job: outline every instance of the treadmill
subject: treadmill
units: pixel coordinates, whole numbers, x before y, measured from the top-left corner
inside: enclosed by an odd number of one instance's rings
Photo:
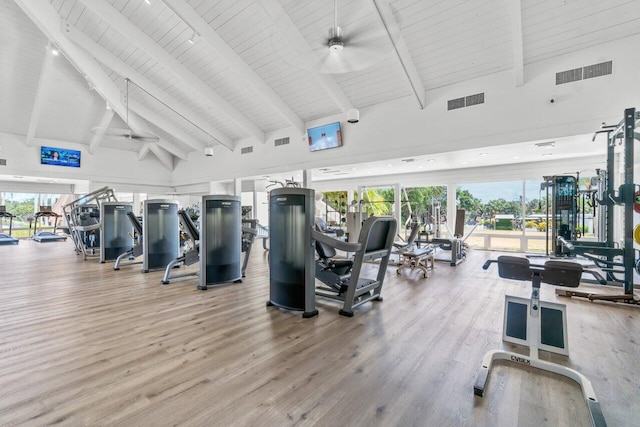
[[[35,213],[34,218],[34,234],[32,235],[32,239],[40,243],[61,241],[66,241],[67,237],[56,233],[57,230],[58,220],[62,216],[54,212],[53,213],[51,206],[40,206],[39,211]],[[46,231],[42,231],[38,232],[37,229],[38,223],[40,218],[55,218],[53,232]]]
[[[4,205],[0,205],[0,221],[4,221],[4,217],[9,219],[9,234],[0,233],[0,245],[7,245],[12,244],[16,245],[19,243],[19,239],[12,237],[12,220],[16,216],[6,211],[6,207]]]

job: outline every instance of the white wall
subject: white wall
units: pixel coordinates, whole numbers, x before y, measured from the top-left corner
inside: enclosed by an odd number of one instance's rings
[[[90,192],[107,184],[117,191],[126,192],[148,192],[166,193],[171,191],[172,174],[150,155],[140,162],[136,152],[99,147],[93,155],[89,154],[85,145],[59,141],[52,141],[46,140],[38,141],[31,147],[26,146],[24,136],[0,133],[0,157],[7,159],[7,165],[0,168],[0,174],[25,176],[44,177],[52,179],[68,179],[92,181]],[[81,150],[81,168],[62,167],[40,164],[40,145],[45,145],[78,150]],[[10,184],[0,183],[3,187]]]
[[[640,41],[640,35],[609,44],[605,44],[573,54],[525,66],[525,85],[515,88],[512,70],[427,92],[427,107],[423,110],[417,109],[414,99],[409,98],[361,109],[360,124],[342,124],[344,146],[339,149],[310,153],[302,136],[290,129],[282,130],[269,135],[268,143],[243,142],[241,146],[253,145],[253,153],[241,155],[238,148],[233,153],[222,147],[216,147],[214,157],[205,157],[198,153],[191,153],[187,162],[179,163],[174,172],[174,185],[179,186],[196,182],[328,166],[336,166],[349,163],[427,154],[592,133],[603,121],[618,122],[625,108],[640,105],[639,56],[631,54]],[[563,85],[555,86],[555,73],[613,59],[613,74]],[[447,112],[447,99],[485,92],[485,104]],[[273,147],[273,139],[288,135],[292,139],[289,145]],[[345,118],[339,115],[306,123],[311,126]],[[553,104],[549,102],[552,97],[556,100]]]

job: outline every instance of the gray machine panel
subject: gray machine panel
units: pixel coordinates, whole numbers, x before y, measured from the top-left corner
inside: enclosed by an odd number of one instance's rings
[[[241,212],[241,200],[239,196],[221,195],[211,195],[202,197],[200,240],[200,284],[199,288],[204,289],[209,285],[241,280],[241,237],[242,233]]]
[[[179,256],[179,219],[177,213],[178,209],[178,205],[177,201],[156,199],[144,201],[143,214],[143,272],[147,272],[155,269],[164,269],[168,263]]]
[[[129,250],[133,247],[133,226],[127,216],[127,212],[132,212],[133,208],[132,204],[128,203],[114,202],[103,202],[100,206],[101,234],[100,245],[100,262],[113,261],[121,254]]]

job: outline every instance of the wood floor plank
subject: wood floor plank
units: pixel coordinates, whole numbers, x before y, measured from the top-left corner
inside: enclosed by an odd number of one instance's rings
[[[261,248],[254,249],[244,283],[212,287],[207,291],[197,291],[197,277],[175,279],[168,285],[161,285],[162,271],[141,274],[139,265],[112,271],[113,266],[74,255],[72,242],[41,244],[26,240],[15,246],[0,246],[0,425],[264,425],[307,426],[312,425],[495,426],[586,425],[590,420],[578,385],[555,375],[496,361],[484,398],[474,397],[472,388],[485,351],[499,347],[526,353],[522,347],[501,343],[502,317],[505,294],[529,297],[530,284],[499,279],[496,271],[480,269],[485,260],[498,254],[475,251],[456,268],[438,262],[428,278],[406,271],[397,276],[395,265],[389,268],[382,293],[385,300],[358,307],[353,318],[339,317],[337,302],[318,299],[319,316],[303,320],[300,314],[265,306],[269,296],[267,256]],[[542,299],[567,304],[570,358],[542,353],[543,358],[577,369],[591,380],[609,425],[636,425],[640,415],[640,325],[637,308],[556,297],[552,286],[542,285]]]

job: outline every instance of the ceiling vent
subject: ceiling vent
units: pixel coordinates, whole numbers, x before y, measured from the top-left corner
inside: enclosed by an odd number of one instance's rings
[[[253,146],[248,146],[250,147],[245,147],[241,148],[241,154],[245,154],[252,153],[253,151]]]
[[[582,80],[582,68],[578,68],[569,70],[556,73],[556,85],[558,85],[572,82]]]
[[[586,79],[612,74],[612,61],[607,61],[609,62],[605,62],[583,67],[583,78]]]
[[[475,105],[482,104],[485,102],[485,98],[484,93],[479,93],[464,97],[453,99],[447,101],[448,106],[448,110],[452,110],[461,108],[468,107]]]
[[[545,142],[535,143],[535,147],[536,146],[540,148],[551,147],[555,147],[555,141],[549,141]]]
[[[0,159],[0,166],[6,166],[7,162],[7,160],[5,159]]]
[[[585,79],[593,78],[602,76],[612,74],[612,61],[609,61],[569,70],[556,73],[556,85],[568,83]]]
[[[290,138],[288,137],[283,138],[275,139],[274,145],[276,146],[280,146],[289,144],[290,142]]]

